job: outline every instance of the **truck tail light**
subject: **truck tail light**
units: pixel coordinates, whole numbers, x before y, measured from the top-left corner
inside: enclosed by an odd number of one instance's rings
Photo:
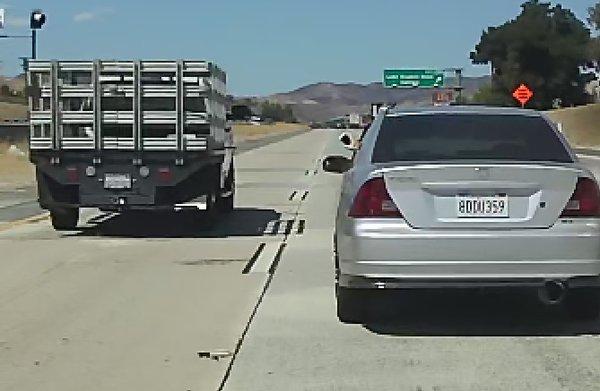
[[[359,190],[356,195],[349,213],[349,217],[361,218],[374,217],[403,217],[389,195],[382,177],[371,179],[364,183]]]
[[[170,168],[168,167],[163,167],[158,169],[158,179],[164,182],[168,182],[172,180],[172,172]]]
[[[600,190],[597,183],[593,179],[589,178],[579,177],[576,187],[571,197],[563,211],[560,217],[600,217]]]
[[[66,172],[67,180],[70,182],[78,182],[79,180],[79,173],[77,167],[68,167],[66,168]]]

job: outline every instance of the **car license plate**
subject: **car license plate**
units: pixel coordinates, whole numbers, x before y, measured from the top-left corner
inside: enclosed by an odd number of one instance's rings
[[[495,218],[509,217],[508,210],[508,196],[484,196],[480,197],[476,196],[456,196],[457,217],[462,218],[488,217]]]
[[[131,178],[130,174],[124,174],[106,173],[104,179],[104,189],[131,189]]]

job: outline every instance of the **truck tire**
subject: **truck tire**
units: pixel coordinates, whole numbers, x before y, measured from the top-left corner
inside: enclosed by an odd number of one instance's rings
[[[337,317],[342,323],[351,324],[362,324],[366,319],[367,301],[365,296],[369,293],[364,290],[340,287],[337,283],[336,285]]]
[[[232,160],[227,178],[225,180],[225,185],[224,192],[230,194],[227,196],[221,196],[219,202],[219,209],[223,212],[228,213],[234,210],[235,186],[235,168]]]
[[[52,225],[55,230],[71,230],[76,229],[79,218],[79,208],[55,208],[50,210],[50,214],[51,220]]]
[[[576,288],[568,290],[565,302],[566,309],[571,318],[578,320],[596,320],[600,315],[600,290],[597,288]]]

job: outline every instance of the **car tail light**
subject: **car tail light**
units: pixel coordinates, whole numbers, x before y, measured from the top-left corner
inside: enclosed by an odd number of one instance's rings
[[[385,185],[384,178],[372,178],[363,184],[356,195],[349,213],[350,217],[360,218],[369,217],[403,217],[389,195]]]
[[[562,213],[560,217],[600,217],[600,190],[597,183],[593,179],[580,177],[578,180],[575,190]]]

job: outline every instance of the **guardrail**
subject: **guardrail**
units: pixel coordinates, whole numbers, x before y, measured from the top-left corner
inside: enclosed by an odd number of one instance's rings
[[[592,155],[596,156],[600,156],[600,148],[576,148],[574,149],[577,154]]]

